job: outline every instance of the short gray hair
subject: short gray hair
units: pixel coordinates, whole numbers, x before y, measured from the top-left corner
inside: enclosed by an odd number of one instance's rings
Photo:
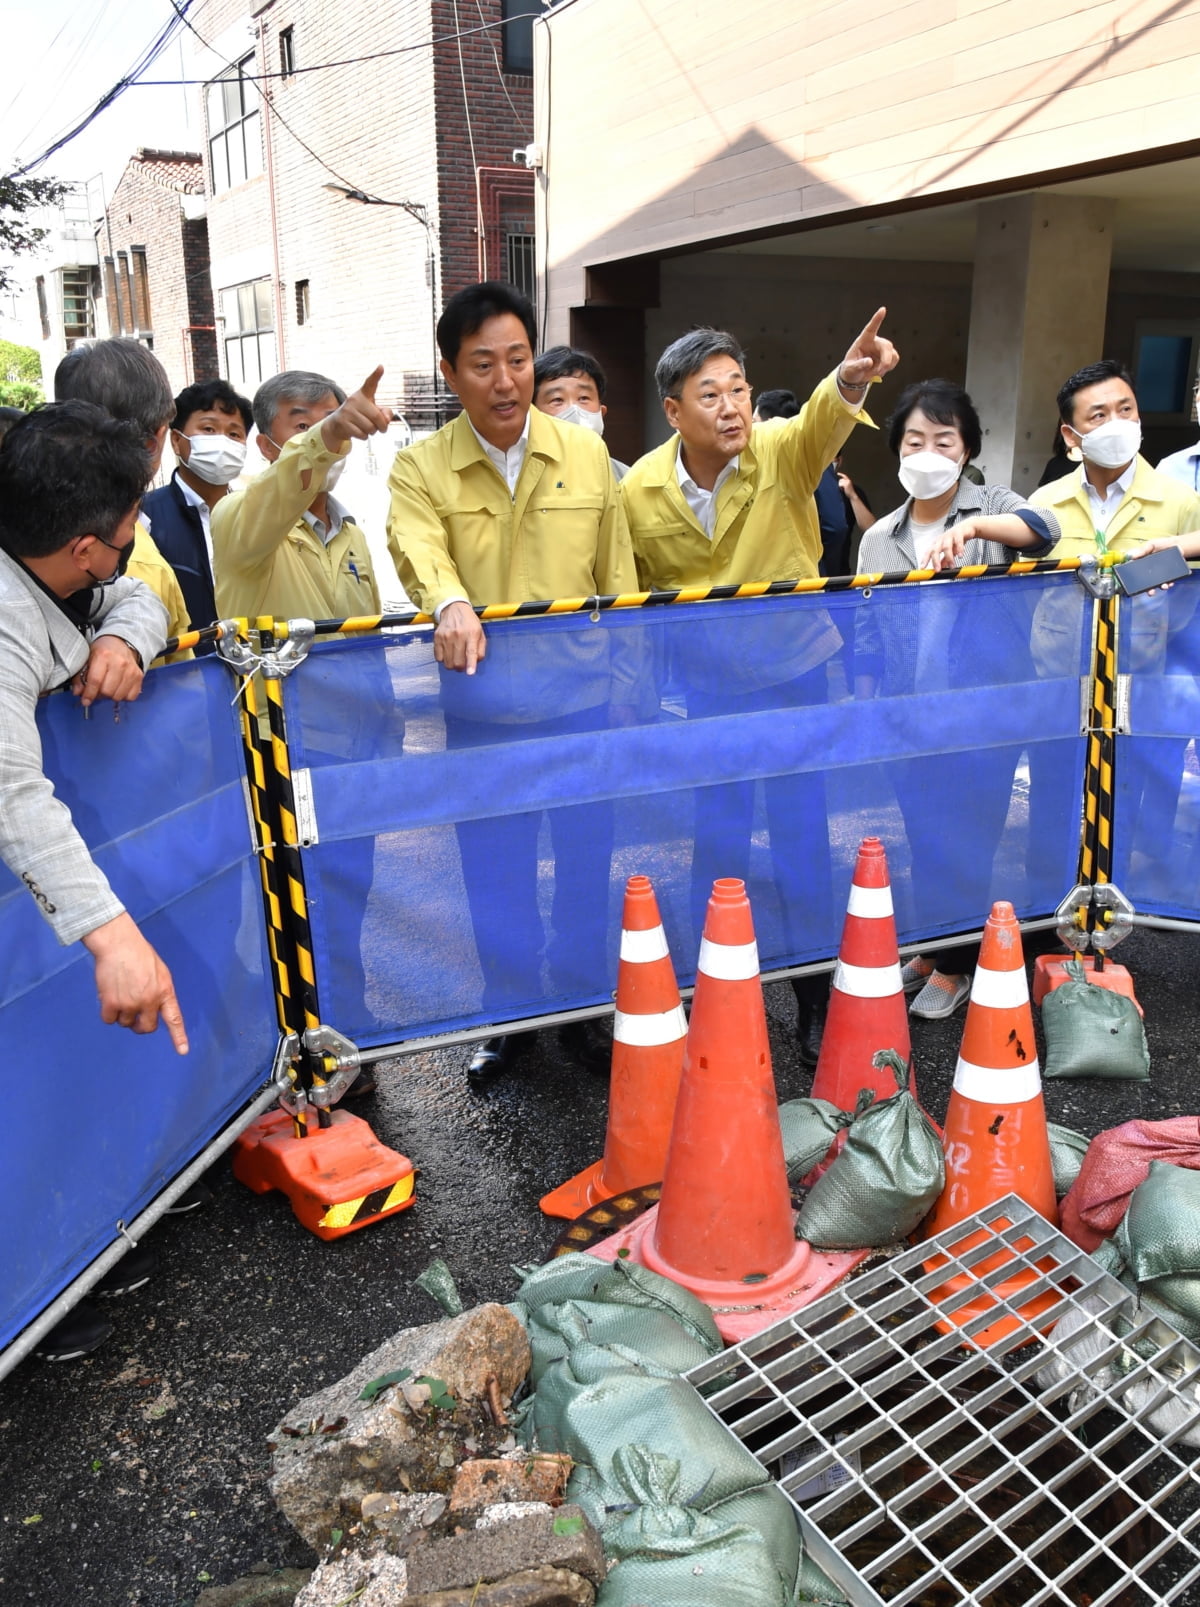
[[[705,326],[693,330],[671,343],[661,355],[655,368],[655,377],[660,399],[679,398],[685,381],[700,371],[708,360],[716,356],[729,356],[745,371],[745,354],[735,337],[729,333]]]
[[[255,425],[260,433],[269,435],[282,402],[286,400],[315,404],[331,393],[340,405],[346,400],[346,393],[334,381],[323,375],[311,371],[289,370],[276,375],[261,384],[255,394],[252,406]]]
[[[172,386],[161,363],[146,346],[134,339],[112,338],[74,346],[59,363],[54,376],[55,400],[83,400],[102,407],[111,417],[136,424],[147,441],[176,416]]]

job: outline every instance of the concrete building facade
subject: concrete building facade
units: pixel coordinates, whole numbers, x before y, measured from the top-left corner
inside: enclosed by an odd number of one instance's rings
[[[482,274],[524,275],[533,289],[533,175],[512,158],[532,137],[532,63],[510,44],[510,29],[485,28],[526,9],[510,0],[481,0],[466,13],[457,0],[431,0],[363,9],[287,0],[251,7],[246,0],[211,0],[198,26],[206,45],[196,47],[196,76],[202,77],[210,251],[221,371],[248,393],[265,376],[283,367],[315,369],[353,389],[380,361],[386,366],[379,396],[418,429],[434,426],[449,411],[436,386],[434,327],[445,297]]]
[[[536,27],[536,140],[542,147],[537,233],[547,338],[590,345],[611,370],[609,437],[618,456],[632,456],[666,435],[650,374],[664,343],[700,321],[732,328],[745,343],[753,383],[808,391],[879,304],[903,363],[871,399],[881,419],[907,381],[937,375],[968,384],[987,430],[981,464],[987,479],[1032,488],[1052,450],[1057,385],[1078,365],[1108,355],[1134,370],[1152,460],[1195,437],[1189,408],[1200,350],[1200,0],[1043,0],[1032,17],[1027,0],[815,0],[797,9],[748,0],[735,19],[711,0],[663,0],[650,15],[639,0],[561,0]],[[897,501],[893,463],[880,436],[857,432],[847,462],[884,510]],[[592,116],[564,113],[587,83]]]

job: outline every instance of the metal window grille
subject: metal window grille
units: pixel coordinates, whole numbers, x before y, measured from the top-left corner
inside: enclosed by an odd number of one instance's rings
[[[509,233],[506,238],[507,276],[509,282],[527,296],[531,302],[536,301],[536,256],[534,235],[527,233]]]
[[[693,1370],[690,1380],[709,1390],[708,1406],[772,1473],[795,1508],[808,1553],[857,1607],[1037,1606],[1042,1603],[1120,1607],[1200,1600],[1200,1491],[1191,1440],[1200,1445],[1200,1352],[1029,1207],[1012,1195],[985,1212],[860,1274],[792,1317]],[[946,1322],[945,1312],[1022,1271],[1032,1281],[958,1330]],[[986,1350],[964,1341],[995,1323],[1000,1310],[1016,1317],[1015,1330]],[[976,1282],[947,1300],[946,1279],[973,1271]],[[1053,1304],[1029,1319],[1020,1310],[1043,1293]],[[1064,1317],[1063,1336],[1040,1332]]]
[[[213,192],[218,194],[262,172],[263,160],[258,94],[255,83],[246,75],[254,73],[254,56],[251,52],[225,74],[208,84],[206,91],[206,107]]]

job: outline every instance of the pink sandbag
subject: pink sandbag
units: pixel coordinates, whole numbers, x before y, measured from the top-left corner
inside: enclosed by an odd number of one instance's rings
[[[1099,1134],[1090,1142],[1077,1179],[1060,1204],[1060,1219],[1063,1232],[1086,1251],[1092,1252],[1114,1231],[1126,1212],[1132,1192],[1148,1177],[1150,1164],[1156,1160],[1200,1171],[1200,1116],[1183,1116],[1161,1121],[1133,1120]]]

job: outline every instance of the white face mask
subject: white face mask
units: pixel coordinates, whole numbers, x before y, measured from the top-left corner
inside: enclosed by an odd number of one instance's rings
[[[604,415],[600,412],[589,411],[576,404],[571,404],[555,416],[561,421],[575,424],[589,429],[600,436],[604,435]]]
[[[340,479],[349,461],[350,453],[347,452],[332,464],[326,473],[323,489],[326,494],[331,493]]]
[[[963,461],[948,458],[932,450],[923,450],[901,458],[898,469],[898,477],[905,490],[916,500],[933,500],[945,494],[959,479],[963,465]]]
[[[189,444],[189,454],[185,467],[208,484],[220,486],[228,485],[243,471],[246,458],[246,443],[221,434],[209,435],[185,436]]]
[[[1133,461],[1140,450],[1142,438],[1140,422],[1126,419],[1112,419],[1080,437],[1082,456],[1087,462],[1103,468],[1121,468]]]

